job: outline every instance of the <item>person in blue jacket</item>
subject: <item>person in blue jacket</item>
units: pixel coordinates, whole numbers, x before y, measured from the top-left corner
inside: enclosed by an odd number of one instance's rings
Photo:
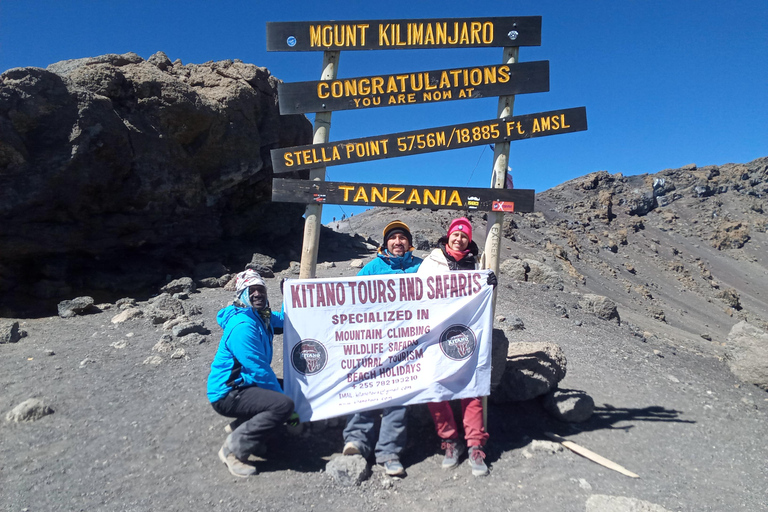
[[[406,424],[406,409],[403,405],[376,410],[360,412],[349,417],[343,433],[345,444],[343,450],[344,455],[359,454],[366,458],[370,456],[375,443],[375,458],[377,463],[383,465],[386,473],[394,476],[405,475],[405,470],[399,459],[407,441]],[[423,260],[413,255],[412,236],[408,225],[396,219],[383,229],[383,242],[378,251],[377,257],[367,264],[359,271],[358,275],[371,275],[405,273],[415,273]],[[381,422],[378,440],[375,439],[374,422],[377,415],[381,415]]]
[[[258,273],[250,269],[238,274],[236,281],[236,297],[233,304],[220,310],[217,316],[218,323],[224,330],[207,382],[207,396],[214,410],[221,415],[236,419],[225,428],[230,433],[217,454],[233,476],[248,477],[257,473],[256,467],[247,460],[250,454],[264,453],[267,437],[272,430],[286,422],[294,410],[294,402],[284,394],[276,376],[270,365],[272,361],[274,328],[283,326],[283,314],[270,311],[265,283]]]

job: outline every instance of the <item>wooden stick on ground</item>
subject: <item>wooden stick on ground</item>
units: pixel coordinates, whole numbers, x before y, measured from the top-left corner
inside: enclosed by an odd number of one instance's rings
[[[553,433],[545,432],[546,436],[560,443],[567,448],[580,455],[608,468],[633,478],[638,478],[640,476],[628,470],[620,465],[609,460],[573,442],[567,440]]]

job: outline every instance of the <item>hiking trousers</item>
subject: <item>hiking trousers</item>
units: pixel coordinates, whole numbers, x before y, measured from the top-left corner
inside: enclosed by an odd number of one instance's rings
[[[465,398],[460,400],[461,405],[465,438],[468,446],[484,446],[489,436],[483,425],[483,413],[482,400],[478,398]],[[444,440],[458,440],[459,434],[450,401],[427,403],[435,425],[438,436]]]
[[[249,455],[257,452],[260,446],[264,445],[267,437],[273,429],[285,423],[291,415],[294,409],[294,402],[283,393],[254,386],[232,389],[224,398],[212,403],[213,410],[224,416],[235,418],[240,424],[233,431],[228,440],[229,448],[239,460],[246,460]]]
[[[407,443],[406,422],[406,406],[397,406],[379,410],[369,411],[354,414],[348,418],[346,427],[343,433],[345,443],[352,442],[358,446],[363,457],[369,458],[375,441],[375,457],[377,463],[383,463],[390,460],[398,460]],[[381,422],[378,440],[375,439],[374,423],[376,418],[381,413]]]

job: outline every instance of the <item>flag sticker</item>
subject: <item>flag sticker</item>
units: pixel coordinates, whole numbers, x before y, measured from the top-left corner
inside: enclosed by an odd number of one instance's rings
[[[514,212],[514,202],[502,201],[494,201],[492,205],[492,211]]]

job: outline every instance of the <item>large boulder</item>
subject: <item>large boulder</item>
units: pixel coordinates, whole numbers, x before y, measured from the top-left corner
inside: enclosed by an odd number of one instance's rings
[[[620,323],[620,316],[618,312],[616,303],[612,300],[604,296],[593,294],[584,294],[579,301],[579,306],[586,312],[592,314],[604,320],[615,320]]]
[[[506,366],[499,385],[492,389],[491,398],[494,402],[499,403],[530,400],[538,396],[544,395],[556,388],[558,383],[566,376],[567,360],[562,350],[557,344],[546,342],[515,342],[508,345]]]
[[[196,285],[191,277],[183,277],[182,278],[176,279],[165,285],[160,289],[161,293],[165,293],[173,295],[179,293],[184,293],[188,294],[196,291]]]
[[[74,298],[76,299],[62,301],[58,305],[58,313],[61,318],[69,318],[86,313],[90,309],[97,309],[93,307],[94,303],[94,299],[91,297],[86,296]]]
[[[726,342],[726,361],[732,373],[741,380],[755,385],[768,391],[768,333],[752,325],[745,321],[741,321],[732,327]]]
[[[652,190],[634,189],[627,194],[624,200],[626,213],[630,215],[644,216],[654,209],[657,204]]]
[[[500,272],[512,279],[519,281],[526,281],[526,274],[530,268],[523,260],[511,258],[513,259],[507,259],[500,263],[499,268]]]
[[[303,205],[270,204],[272,171],[269,149],[311,143],[312,126],[304,115],[280,116],[277,101],[277,79],[264,68],[234,60],[183,65],[159,53],[146,60],[132,53],[58,62],[46,68],[14,68],[0,74],[0,248],[0,306],[18,307],[20,296],[53,302],[80,290],[128,291],[155,287],[169,276],[189,275],[197,262],[210,261],[214,247],[220,254],[229,248],[238,258],[257,249],[273,253],[301,240]]]
[[[505,275],[513,279],[520,281],[525,281],[540,284],[547,284],[559,289],[563,289],[563,282],[562,278],[558,272],[550,266],[536,260],[530,259],[509,259],[504,261],[500,265],[500,272]]]

